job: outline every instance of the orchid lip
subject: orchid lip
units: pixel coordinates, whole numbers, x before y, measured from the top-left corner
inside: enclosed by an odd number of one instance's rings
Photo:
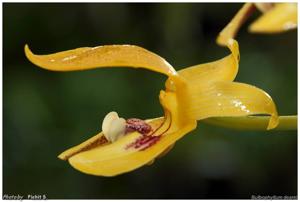
[[[159,129],[165,124],[165,119],[160,118],[147,120],[143,121],[144,120],[133,118],[129,118],[131,119],[127,119],[127,124],[128,130],[124,136],[127,136],[139,134],[132,142],[127,145],[124,149],[133,149],[137,150],[142,151],[148,148],[154,144],[160,139],[159,137],[165,133],[170,127],[169,125],[166,130],[164,130],[158,134]],[[102,132],[94,136],[76,147],[79,147],[72,150],[72,148],[60,154],[58,157],[63,160],[67,160],[76,155],[80,153],[92,150],[100,147],[104,147],[116,143],[110,141],[106,138]],[[151,121],[155,121],[159,119],[162,119],[161,123],[155,124],[151,123]],[[123,138],[123,137],[115,141],[117,142]],[[132,123],[136,124],[138,125],[132,125]]]
[[[103,135],[97,134],[97,135],[89,139],[90,141],[86,144],[83,146],[78,145],[79,147],[80,148],[76,149],[73,151],[68,150],[60,154],[58,157],[59,158],[62,160],[67,160],[73,156],[78,154],[82,152],[88,151],[100,146],[103,146],[109,144],[108,140]]]

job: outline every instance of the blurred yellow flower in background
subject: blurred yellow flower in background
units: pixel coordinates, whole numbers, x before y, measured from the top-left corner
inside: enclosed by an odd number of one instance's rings
[[[263,12],[263,15],[261,16],[250,25],[249,30],[250,32],[261,33],[278,33],[294,29],[298,28],[297,27],[297,3],[255,3],[256,7]]]

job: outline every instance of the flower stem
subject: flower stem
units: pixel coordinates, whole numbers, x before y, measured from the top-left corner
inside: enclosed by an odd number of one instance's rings
[[[270,117],[268,116],[248,116],[246,117],[226,117],[210,118],[202,120],[202,122],[209,124],[227,128],[235,129],[240,130],[248,130],[259,131],[266,130],[267,128]],[[271,130],[282,131],[293,130],[297,130],[297,115],[293,115],[289,116],[279,116],[279,123],[277,127]]]

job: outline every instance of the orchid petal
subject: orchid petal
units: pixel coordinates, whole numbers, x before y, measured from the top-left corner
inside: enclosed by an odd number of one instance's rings
[[[297,26],[297,4],[295,3],[276,3],[272,9],[264,13],[263,15],[250,25],[249,30],[250,32],[265,33],[277,33],[285,31],[292,29],[295,29]]]
[[[267,93],[260,89],[256,87],[249,85],[241,83],[233,82],[222,82],[216,82],[209,85],[201,86],[190,86],[190,92],[195,92],[190,98],[190,105],[188,105],[186,109],[189,116],[194,117],[199,120],[211,117],[224,117],[245,116],[257,114],[264,114],[271,115],[268,127],[268,129],[274,128],[278,123],[278,118],[276,108],[274,103],[271,97]]]
[[[109,67],[124,67],[143,68],[164,74],[168,76],[177,74],[173,67],[163,58],[143,48],[137,46],[131,45],[116,45],[98,46],[93,48],[89,47],[79,48],[47,55],[34,55],[26,44],[25,49],[25,53],[28,59],[33,63],[38,66],[49,70],[58,71],[65,71],[84,70],[96,68]]]
[[[190,84],[195,85],[201,85],[214,81],[233,81],[237,75],[240,56],[239,53],[239,47],[238,42],[234,40],[230,40],[227,45],[230,50],[231,50],[231,54],[219,60],[212,62],[204,64],[197,65],[187,68],[178,71],[179,75],[184,77]]]
[[[230,40],[234,38],[236,34],[240,27],[243,23],[249,16],[254,10],[255,7],[254,7],[252,3],[245,3],[243,6],[234,17],[219,34],[217,38],[217,42],[219,45],[226,46]]]

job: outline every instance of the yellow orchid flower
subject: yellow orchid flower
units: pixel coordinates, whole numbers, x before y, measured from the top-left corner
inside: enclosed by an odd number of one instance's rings
[[[210,117],[225,116],[247,116],[253,114],[269,114],[272,116],[268,125],[269,129],[273,128],[278,124],[276,108],[271,98],[263,91],[253,86],[240,83],[232,82],[236,75],[238,67],[238,46],[237,42],[233,40],[229,44],[232,54],[218,61],[188,68],[182,70],[177,72],[163,59],[150,52],[135,46],[105,46],[94,48],[83,48],[87,51],[80,49],[43,56],[33,55],[26,45],[25,51],[27,56],[34,64],[48,69],[64,71],[72,70],[87,69],[99,66],[141,66],[148,69],[166,74],[168,77],[166,84],[166,90],[160,93],[160,101],[165,111],[165,116],[161,118],[146,120],[147,124],[151,126],[151,132],[145,135],[136,132],[128,133],[123,137],[114,142],[109,142],[102,132],[81,144],[66,151],[59,156],[62,159],[68,159],[72,166],[81,171],[90,174],[107,176],[111,176],[130,171],[148,163],[186,134],[194,129],[198,125],[196,121]],[[136,56],[128,60],[124,56],[123,51]],[[89,65],[86,61],[90,61]]]
[[[278,33],[290,30],[297,28],[297,3],[277,3],[273,4],[269,3],[255,3],[256,7],[263,12],[263,15],[260,17],[250,25],[249,30],[250,32],[261,33]]]
[[[285,31],[292,30],[297,28],[297,3],[245,3],[245,7],[247,7],[246,11],[243,15],[239,17],[243,18],[237,23],[241,24],[251,15],[256,8],[264,14],[254,21],[249,27],[249,31],[253,33],[269,33],[269,34],[285,32]],[[233,31],[238,31],[235,29],[229,28]]]
[[[231,36],[235,31],[227,27],[223,30],[218,39],[219,44],[228,46],[231,54],[217,61],[193,66],[177,71],[163,58],[141,47],[129,45],[110,45],[91,48],[88,47],[65,51],[47,55],[34,55],[26,44],[25,53],[28,59],[37,66],[50,70],[59,71],[70,71],[106,67],[124,67],[143,68],[167,75],[165,90],[161,90],[159,97],[160,102],[164,110],[164,117],[145,120],[120,118],[116,112],[109,113],[103,120],[102,131],[84,142],[67,150],[59,155],[60,159],[67,160],[76,169],[84,173],[101,176],[113,176],[131,171],[151,162],[169,150],[175,142],[197,127],[197,121],[212,117],[239,117],[259,114],[270,115],[266,129],[274,129],[278,124],[278,118],[275,104],[269,95],[259,88],[243,83],[233,82],[238,72],[239,56],[238,42]],[[231,24],[238,24],[248,7],[244,7],[233,20]]]
[[[226,44],[226,40],[234,37],[242,24],[246,21],[248,17],[250,17],[253,12],[256,8],[265,13],[255,21],[249,26],[249,31],[255,33],[278,33],[286,31],[297,28],[297,3],[278,3],[274,4],[270,3],[245,3],[243,7],[239,11],[236,15],[231,21],[222,31],[219,35],[217,39],[217,43],[221,45]]]

